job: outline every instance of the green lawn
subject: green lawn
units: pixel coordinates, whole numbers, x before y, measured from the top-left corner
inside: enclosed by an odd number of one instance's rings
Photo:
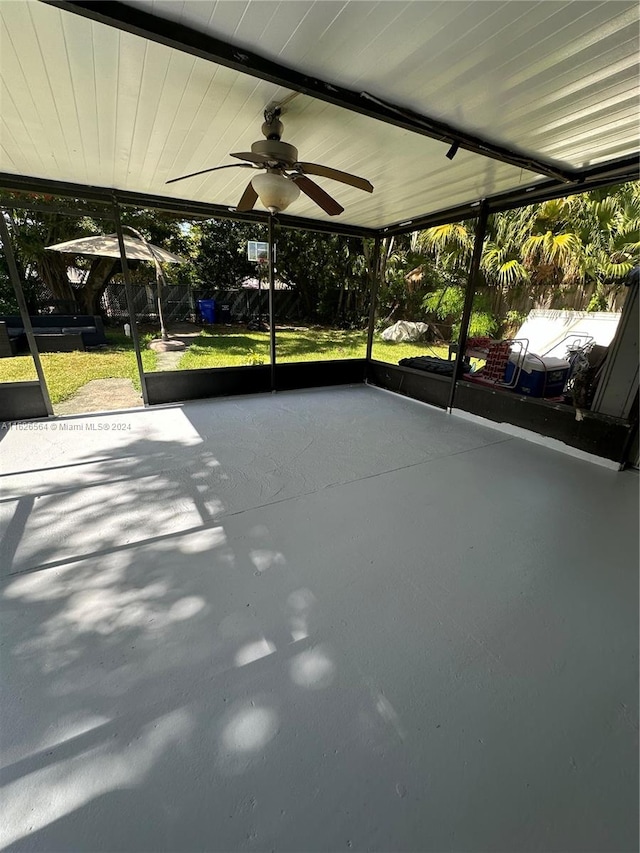
[[[178,363],[178,369],[187,369],[269,363],[269,334],[265,332],[250,332],[244,329],[227,327],[213,330],[205,330],[196,340]],[[289,362],[357,358],[365,358],[367,331],[348,331],[319,328],[305,330],[277,331],[277,362]],[[433,346],[423,343],[386,343],[378,338],[374,341],[373,358],[395,364],[402,358],[426,354],[447,358],[447,346]]]
[[[56,353],[42,354],[41,359],[52,402],[56,404],[66,400],[90,380],[109,378],[131,378],[136,389],[140,390],[135,356],[131,340],[120,332],[108,331],[109,348],[88,352]],[[222,327],[213,331],[205,330],[179,361],[177,369],[187,369],[269,363],[269,332],[251,332],[239,327]],[[310,361],[355,358],[365,358],[367,331],[348,331],[317,328],[277,332],[277,358],[279,362]],[[447,347],[435,347],[422,343],[386,343],[377,336],[374,342],[373,358],[396,364],[402,358],[424,354],[447,356]],[[36,380],[36,373],[30,354],[0,360],[0,382]],[[145,347],[154,334],[148,333],[141,336],[143,363],[146,373],[157,369],[157,354]]]
[[[88,352],[52,353],[44,353],[40,356],[52,403],[56,404],[69,398],[81,387],[92,379],[119,378],[131,378],[135,388],[140,391],[140,386],[134,350],[131,340],[122,333],[109,330],[105,333],[110,345],[105,349]],[[32,357],[28,354],[9,358],[0,359],[0,382],[33,380],[37,377]],[[152,371],[155,367],[157,353],[143,348],[142,358],[145,371]],[[143,347],[151,336],[147,335],[142,340]]]
[[[400,359],[423,355],[431,356],[448,359],[448,345],[442,345],[420,342],[407,343],[403,342],[396,343],[383,341],[377,336],[374,340],[372,350],[372,358],[382,361],[397,364]]]

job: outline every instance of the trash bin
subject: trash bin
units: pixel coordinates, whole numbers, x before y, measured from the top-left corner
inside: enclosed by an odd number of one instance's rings
[[[215,323],[215,306],[216,304],[214,299],[198,299],[198,310],[203,322],[210,324]]]
[[[224,324],[231,324],[232,321],[231,306],[229,303],[222,303],[218,306],[217,315],[217,319],[219,323]]]

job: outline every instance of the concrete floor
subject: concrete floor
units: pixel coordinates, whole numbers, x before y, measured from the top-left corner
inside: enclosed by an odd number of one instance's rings
[[[9,850],[90,851],[597,851],[637,851],[638,478],[634,473],[615,473],[374,389],[359,387],[186,404],[170,408],[87,417],[0,432],[2,553],[3,796],[2,843]]]

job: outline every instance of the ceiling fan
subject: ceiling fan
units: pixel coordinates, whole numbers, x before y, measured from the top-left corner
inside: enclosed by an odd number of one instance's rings
[[[258,199],[273,214],[281,212],[298,198],[301,190],[329,215],[334,216],[343,212],[344,208],[307,175],[322,176],[372,193],[374,188],[369,181],[358,176],[323,165],[298,160],[298,151],[293,145],[280,141],[284,129],[279,117],[282,109],[277,107],[264,113],[265,120],[261,129],[265,139],[252,143],[250,152],[231,153],[233,157],[248,162],[230,164],[202,170],[168,180],[167,184],[215,171],[230,168],[248,168],[261,171],[251,179],[236,207],[238,211],[251,211]]]

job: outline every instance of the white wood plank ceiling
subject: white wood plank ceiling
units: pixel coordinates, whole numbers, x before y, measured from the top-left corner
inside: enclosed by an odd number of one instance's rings
[[[235,0],[180,2],[136,0],[132,5],[201,30],[310,74],[417,110],[484,137],[563,166],[577,168],[634,153],[638,146],[638,7],[636,2],[583,2],[474,0],[470,2],[367,2]],[[233,162],[228,152],[245,150],[259,138],[263,107],[293,94],[274,85],[33,0],[4,0],[0,5],[1,29],[0,54],[0,171],[10,173],[234,206],[252,174],[245,169],[229,170],[167,186],[164,181],[179,174]],[[286,104],[284,140],[296,145],[302,158],[363,175],[375,185],[373,196],[319,177],[317,181],[346,207],[340,221],[368,227],[380,227],[531,183],[536,175],[460,149],[453,162],[444,157],[449,146],[301,94]],[[303,195],[287,212],[311,218],[330,219]]]

